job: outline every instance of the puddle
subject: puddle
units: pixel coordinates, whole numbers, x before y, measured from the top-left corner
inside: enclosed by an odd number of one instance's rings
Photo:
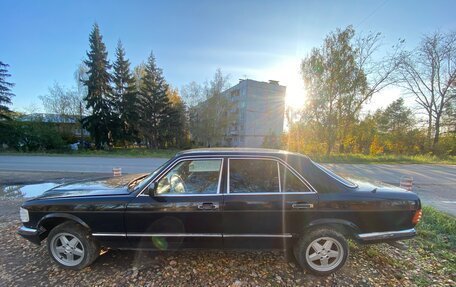
[[[41,184],[20,185],[0,186],[0,198],[29,198],[38,196],[42,194],[46,191],[58,185],[58,183],[39,183]]]

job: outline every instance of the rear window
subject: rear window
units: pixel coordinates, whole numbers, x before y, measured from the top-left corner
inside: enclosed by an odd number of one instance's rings
[[[308,186],[303,183],[291,170],[284,166],[285,165],[280,164],[280,174],[281,188],[282,192],[311,192],[311,191]]]

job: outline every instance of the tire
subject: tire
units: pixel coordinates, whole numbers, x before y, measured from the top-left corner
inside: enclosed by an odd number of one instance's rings
[[[340,269],[345,263],[348,258],[349,250],[347,241],[342,234],[332,229],[326,228],[320,228],[312,230],[298,241],[294,247],[294,254],[296,259],[301,266],[315,275],[323,276],[331,274]]]
[[[65,222],[52,229],[49,234],[47,240],[47,247],[49,255],[56,264],[65,269],[80,270],[88,266],[96,260],[99,255],[100,249],[99,245],[91,236],[87,229],[78,224],[71,222]]]

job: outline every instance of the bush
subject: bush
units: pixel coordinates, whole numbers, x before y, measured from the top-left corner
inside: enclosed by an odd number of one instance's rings
[[[10,121],[0,123],[0,142],[9,145],[7,146],[18,151],[34,151],[57,150],[62,150],[66,148],[66,145],[61,136],[52,125],[42,122],[28,122]]]
[[[456,154],[456,134],[449,134],[447,135],[441,136],[439,142],[434,148],[434,154],[444,156],[455,156]]]

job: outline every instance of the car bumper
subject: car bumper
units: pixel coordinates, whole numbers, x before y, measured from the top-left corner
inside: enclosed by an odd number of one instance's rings
[[[17,233],[24,238],[35,244],[40,245],[41,240],[40,236],[40,232],[36,229],[30,228],[23,226],[22,226],[18,229]]]
[[[367,233],[357,234],[357,238],[360,242],[367,243],[372,243],[386,241],[393,241],[411,238],[415,236],[416,236],[417,232],[414,228],[410,229],[397,231],[379,232]]]

